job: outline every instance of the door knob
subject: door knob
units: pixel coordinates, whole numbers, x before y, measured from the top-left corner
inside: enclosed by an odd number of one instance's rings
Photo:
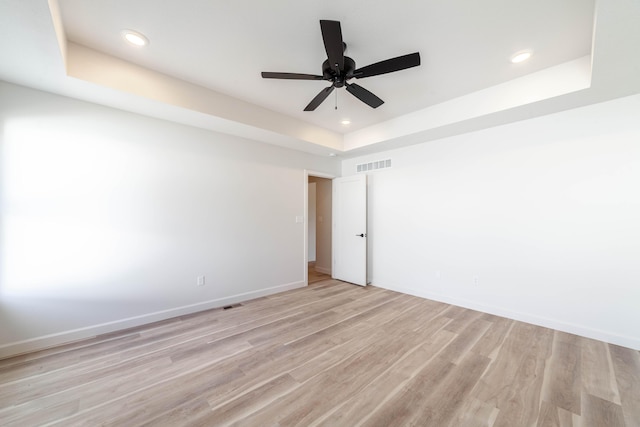
[[[356,234],[356,236],[360,237],[364,237],[367,235],[363,233],[359,234]]]

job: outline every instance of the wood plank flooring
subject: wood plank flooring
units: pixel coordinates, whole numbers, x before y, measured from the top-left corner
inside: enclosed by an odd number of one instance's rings
[[[215,309],[0,361],[0,426],[207,426],[228,425],[257,426],[617,426],[640,427],[640,352],[527,324],[377,288],[352,286],[314,273],[309,287],[249,301],[229,310]]]

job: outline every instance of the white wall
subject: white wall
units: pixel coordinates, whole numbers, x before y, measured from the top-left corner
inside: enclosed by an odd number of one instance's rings
[[[132,114],[0,82],[0,357],[6,355],[295,287],[304,284],[304,224],[294,222],[304,211],[305,169],[339,175],[335,161]],[[640,149],[640,95],[593,106],[343,162],[343,175],[352,175],[357,163],[391,157],[394,167],[370,175],[369,241],[371,245],[373,284],[578,333],[640,349]],[[206,286],[195,286],[198,275],[206,275]]]
[[[295,217],[304,215],[304,189],[307,184],[304,168],[337,175],[339,167],[337,161],[124,112],[0,82],[0,357],[19,352],[258,296],[304,285],[304,224],[295,222]],[[196,286],[196,276],[206,275],[205,286]]]
[[[355,164],[386,158],[392,158],[393,168],[372,173],[369,182],[369,240],[371,252],[372,278],[374,285],[448,302],[640,349],[640,94],[605,103],[405,148],[343,161],[342,176],[355,174]]]

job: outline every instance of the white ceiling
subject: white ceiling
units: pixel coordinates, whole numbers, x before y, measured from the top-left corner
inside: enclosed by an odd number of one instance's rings
[[[188,0],[3,0],[0,4],[0,79],[146,114],[322,154],[332,152],[349,155],[416,142],[575,107],[640,91],[640,60],[639,1],[624,0],[528,0],[371,1],[238,0],[234,1]],[[302,112],[305,105],[329,82],[319,81],[266,80],[260,77],[261,70],[321,74],[321,63],[326,59],[318,20],[324,19],[340,20],[348,54],[360,66],[408,53],[421,52],[422,66],[357,81],[386,102],[375,111],[343,90],[337,90],[337,111],[333,94],[315,112]],[[132,48],[119,36],[123,28],[143,32],[152,42],[145,48]],[[520,65],[508,62],[511,54],[524,48],[535,51],[531,60]],[[618,50],[627,48],[636,53],[628,58]],[[348,127],[339,123],[344,117],[353,121]]]
[[[487,0],[481,2],[465,0],[430,1],[397,0],[393,2],[364,0],[330,1],[273,0],[269,1],[214,1],[206,0],[168,1],[157,7],[157,0],[114,1],[110,0],[61,0],[60,5],[65,29],[70,40],[147,67],[339,132],[345,131],[339,119],[346,116],[352,119],[351,129],[357,129],[398,116],[544,68],[581,57],[590,53],[593,22],[594,0],[539,0],[535,1]],[[340,20],[348,54],[361,66],[407,53],[420,52],[424,63],[419,68],[357,81],[387,102],[375,111],[343,91],[338,91],[338,112],[334,108],[334,99],[329,99],[313,112],[304,112],[303,108],[328,83],[324,81],[286,81],[262,80],[260,71],[279,71],[321,74],[321,64],[326,58],[318,19]],[[152,43],[145,49],[133,49],[121,40],[120,31],[125,28],[140,30]],[[536,55],[529,64],[514,65],[508,61],[512,52],[527,48],[535,49]]]

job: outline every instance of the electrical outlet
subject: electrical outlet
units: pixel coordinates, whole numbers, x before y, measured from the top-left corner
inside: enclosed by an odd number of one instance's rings
[[[473,279],[473,283],[474,285],[478,285],[479,280],[478,276],[474,276]]]
[[[198,276],[197,279],[197,286],[204,286],[205,284],[205,277],[204,275],[202,276]]]

